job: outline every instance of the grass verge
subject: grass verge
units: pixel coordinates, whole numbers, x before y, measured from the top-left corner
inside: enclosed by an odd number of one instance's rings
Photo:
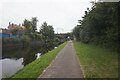
[[[101,48],[98,46],[97,46],[86,44],[79,42],[74,42],[74,46],[77,54],[79,58],[83,71],[83,72],[85,76],[85,78],[118,78],[118,53],[116,52],[111,51],[108,49]]]
[[[14,79],[12,78],[37,78],[41,73],[42,75],[43,70],[47,67],[48,67],[50,63],[51,63],[53,59],[55,59],[56,56],[62,49],[66,44],[68,42],[66,42],[62,44],[57,48],[51,51],[50,51],[44,55],[40,58],[36,60],[29,64],[25,67],[19,71],[11,78],[9,79],[12,80]]]

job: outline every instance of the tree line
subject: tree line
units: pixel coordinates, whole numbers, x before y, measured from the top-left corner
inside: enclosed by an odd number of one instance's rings
[[[3,39],[3,43],[4,45],[7,44],[14,44],[14,45],[19,43],[21,44],[22,42],[23,46],[30,46],[32,45],[33,47],[38,46],[40,46],[41,50],[42,49],[44,50],[41,52],[45,53],[53,49],[65,41],[65,40],[63,41],[61,36],[61,38],[55,34],[53,26],[48,24],[47,22],[43,22],[43,24],[39,27],[40,29],[38,32],[37,28],[37,24],[38,20],[37,17],[33,17],[30,19],[24,19],[23,24],[22,22],[22,26],[24,26],[24,29],[22,30],[23,32],[21,37],[17,38],[11,38]],[[17,34],[17,31],[19,31],[19,28],[16,28],[12,30],[12,33]]]
[[[118,30],[119,26],[118,27],[118,22],[119,12],[118,14],[119,9],[118,6],[119,8],[119,3],[117,2],[99,2],[95,3],[97,2],[92,2],[93,5],[91,9],[87,8],[86,12],[85,10],[85,14],[80,21],[79,19],[78,22],[79,24],[75,26],[74,30],[73,28],[73,33],[77,40],[81,41],[81,42],[94,44],[98,45],[102,45],[106,47],[110,47],[116,49],[118,49],[119,45],[118,43],[119,39],[118,40],[120,31]]]
[[[63,40],[61,39],[57,36],[56,37],[55,32],[53,26],[48,24],[47,22],[42,22],[44,23],[40,26],[40,30],[38,32],[37,29],[37,24],[38,20],[37,17],[32,17],[32,19],[30,20],[26,19],[24,20],[23,25],[25,27],[26,31],[26,35],[27,36],[23,37],[28,39],[24,41],[29,41],[30,38],[33,42],[35,40],[36,41],[40,41],[41,43],[41,47],[45,49],[46,52],[48,52],[48,51],[53,49],[54,47],[59,45],[65,41],[61,41]]]

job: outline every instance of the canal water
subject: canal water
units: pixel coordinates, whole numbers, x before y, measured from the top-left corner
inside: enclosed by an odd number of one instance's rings
[[[44,50],[43,50],[39,47],[33,47],[35,48],[31,47],[27,47],[29,48],[23,48],[8,50],[3,50],[2,53],[2,59],[0,59],[0,64],[1,64],[0,68],[2,68],[2,71],[0,71],[0,74],[2,74],[2,76],[0,76],[0,79],[1,80],[1,78],[7,78],[13,75],[18,71],[28,64],[37,59],[40,58],[41,54],[42,56],[44,52],[45,54]]]

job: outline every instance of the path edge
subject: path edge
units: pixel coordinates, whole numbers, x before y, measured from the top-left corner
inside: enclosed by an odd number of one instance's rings
[[[72,42],[75,53],[76,58],[80,67],[80,68],[82,71],[83,78],[85,78],[85,77],[84,68],[83,70],[82,66],[80,62],[80,58],[79,60],[75,47],[74,46],[73,40]]]
[[[64,49],[68,42],[67,42],[65,46],[60,50],[60,52],[58,52],[58,54],[56,56],[51,62],[48,67],[47,67],[43,70],[42,74],[41,74],[37,77],[38,79],[42,77],[41,76],[45,74],[46,71],[52,64],[58,56],[61,51]]]

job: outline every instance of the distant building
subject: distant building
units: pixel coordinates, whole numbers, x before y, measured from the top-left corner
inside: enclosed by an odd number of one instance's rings
[[[0,38],[10,38],[10,37],[12,34],[9,30],[0,28]]]
[[[18,29],[16,30],[25,30],[25,27],[23,25],[22,27],[20,23],[19,25],[12,23],[12,25],[9,21],[8,30]]]
[[[25,29],[23,25],[22,27],[19,23],[19,25],[15,24],[12,23],[12,25],[9,21],[8,29],[4,29],[0,28],[0,38],[4,38],[2,39],[7,38],[20,38],[25,32],[25,30],[23,29]],[[16,30],[16,33],[14,35],[13,32],[11,31]]]

